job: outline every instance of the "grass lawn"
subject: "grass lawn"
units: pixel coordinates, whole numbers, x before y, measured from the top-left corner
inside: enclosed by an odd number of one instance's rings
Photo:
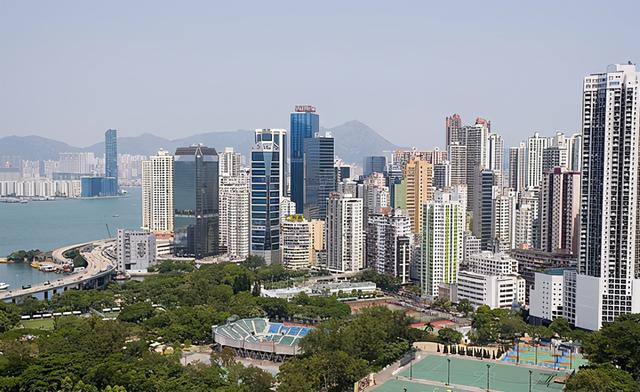
[[[25,328],[32,329],[53,330],[54,326],[54,318],[47,318],[44,319],[21,320],[20,324]]]

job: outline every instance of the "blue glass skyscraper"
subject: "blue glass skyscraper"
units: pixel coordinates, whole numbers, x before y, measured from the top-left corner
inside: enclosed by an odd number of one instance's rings
[[[386,156],[365,156],[364,159],[364,165],[363,176],[368,177],[372,173],[376,172],[380,173],[384,173],[386,168]]]
[[[334,138],[329,136],[316,136],[305,141],[305,149],[304,168],[305,174],[304,197],[304,216],[308,219],[326,219],[327,207],[327,200],[330,194],[336,191],[336,186],[334,160]]]
[[[308,105],[300,105],[295,107],[295,111],[291,113],[290,120],[290,128],[291,150],[290,162],[291,166],[291,200],[296,203],[296,213],[302,214],[304,210],[304,144],[305,140],[313,137],[319,130],[319,115],[315,113],[315,107]]]
[[[280,262],[280,240],[279,236],[280,228],[280,183],[281,171],[279,146],[275,142],[263,139],[255,145],[251,153],[251,196],[250,215],[251,233],[250,254],[263,257],[267,264]]]
[[[118,169],[117,136],[117,129],[108,129],[105,133],[105,177],[110,178],[114,178],[115,182],[116,190],[118,189]]]

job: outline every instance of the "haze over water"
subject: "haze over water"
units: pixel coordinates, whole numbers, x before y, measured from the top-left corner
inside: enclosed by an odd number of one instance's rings
[[[107,224],[113,238],[118,228],[131,229],[139,229],[141,222],[141,188],[125,188],[129,192],[128,197],[96,199],[73,199],[39,202],[32,201],[26,204],[0,203],[0,257],[4,257],[15,250],[24,249],[38,249],[46,251],[59,247],[108,237]]]

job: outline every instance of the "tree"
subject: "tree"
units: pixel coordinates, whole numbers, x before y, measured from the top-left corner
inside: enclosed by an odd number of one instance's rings
[[[560,317],[555,319],[549,326],[549,330],[556,334],[560,337],[564,339],[568,338],[571,334],[571,327],[568,321],[564,318]]]
[[[464,314],[465,317],[474,310],[472,305],[468,299],[463,299],[459,301],[459,302],[456,306],[457,311]]]
[[[442,343],[446,345],[458,344],[462,337],[462,333],[450,328],[443,328],[438,331],[438,340]]]
[[[640,384],[636,383],[632,376],[628,372],[616,368],[610,364],[597,367],[583,368],[571,377],[567,382],[565,390],[570,392],[575,391],[621,392],[636,392],[640,391]]]
[[[278,392],[313,392],[317,391],[338,392],[352,389],[354,383],[366,375],[368,371],[367,361],[353,357],[343,351],[317,353],[307,357],[298,357],[287,361],[281,366],[278,376],[279,385]]]
[[[259,256],[250,255],[241,263],[242,265],[250,270],[254,271],[261,267],[267,266],[264,258]]]
[[[150,303],[146,302],[140,302],[124,307],[118,316],[118,319],[122,321],[129,322],[137,323],[145,320],[150,318],[154,314],[154,309]]]
[[[586,357],[590,363],[605,365],[610,363],[619,368],[632,374],[634,379],[640,379],[640,314],[625,314],[617,317],[614,322],[604,324],[600,330],[587,335],[583,343],[583,348]]]

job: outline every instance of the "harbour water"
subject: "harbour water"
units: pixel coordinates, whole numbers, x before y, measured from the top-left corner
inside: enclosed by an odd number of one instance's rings
[[[38,249],[46,251],[67,245],[115,236],[117,228],[130,229],[140,228],[141,218],[141,191],[139,187],[125,188],[128,193],[126,197],[90,199],[64,199],[52,201],[32,201],[28,203],[0,203],[0,257],[5,257],[13,251],[23,249]],[[12,285],[10,289],[21,285],[41,282],[53,279],[47,277],[55,274],[43,273],[31,268],[28,264],[8,264],[0,266],[0,282],[5,282]],[[21,277],[15,285],[11,281],[19,272]]]
[[[32,285],[44,282],[48,280],[54,281],[61,276],[52,272],[45,273],[31,267],[29,263],[8,263],[6,264],[0,264],[0,281],[8,284],[11,286],[6,290],[11,290],[20,289],[24,285]]]

